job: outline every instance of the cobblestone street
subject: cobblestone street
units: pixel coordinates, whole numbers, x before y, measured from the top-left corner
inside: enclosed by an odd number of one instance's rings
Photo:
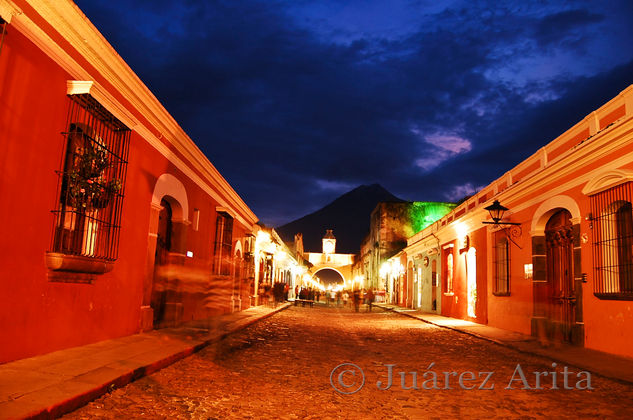
[[[631,418],[633,411],[633,387],[593,375],[590,384],[593,390],[576,389],[588,387],[587,375],[577,377],[578,368],[570,367],[568,386],[574,389],[564,389],[563,366],[552,367],[552,361],[526,355],[480,339],[380,310],[356,313],[348,308],[328,308],[320,306],[313,308],[291,307],[183,360],[111,393],[64,417],[68,419],[103,418],[297,418],[486,418],[495,417],[528,418]],[[364,371],[365,386],[354,394],[341,394],[334,389],[330,381],[344,391],[352,392],[359,383],[360,373],[344,372],[340,369],[331,375],[333,369],[343,363],[354,363]],[[550,374],[540,376],[541,389],[525,389],[517,369],[517,363],[531,387],[535,387],[535,372],[558,371],[555,386]],[[402,389],[400,371],[417,373],[417,389]],[[393,384],[388,390],[380,390],[388,385],[386,365],[393,365]],[[413,375],[406,373],[405,386],[412,387]],[[485,374],[478,372],[494,372],[484,386]],[[431,372],[438,374],[434,385]],[[512,380],[512,389],[505,389]]]

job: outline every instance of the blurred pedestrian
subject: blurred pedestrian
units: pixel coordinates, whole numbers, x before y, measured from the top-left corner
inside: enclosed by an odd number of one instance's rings
[[[353,301],[355,312],[359,312],[359,311],[361,300],[360,292],[357,290],[356,289],[353,293]]]
[[[374,295],[373,288],[370,288],[367,292],[366,296],[368,307],[367,311],[368,310],[370,312],[372,311],[372,307],[374,300],[375,296]]]

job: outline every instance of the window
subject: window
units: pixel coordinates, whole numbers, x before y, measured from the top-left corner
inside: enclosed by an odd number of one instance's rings
[[[600,298],[611,299],[633,300],[633,210],[631,202],[633,195],[633,183],[628,182],[591,196],[592,221],[593,227],[594,281],[594,294]]]
[[[57,204],[53,211],[54,219],[54,229],[51,247],[47,261],[51,269],[94,273],[98,274],[107,271],[103,264],[91,265],[89,261],[112,262],[117,258],[121,218],[121,213],[129,145],[130,130],[88,94],[69,95],[70,100],[67,131],[63,133],[64,147],[59,182]],[[56,259],[57,263],[51,263],[51,259]],[[64,256],[74,256],[64,260]]]
[[[494,257],[494,281],[493,294],[500,296],[510,296],[510,291],[509,242],[504,230],[493,233],[494,247],[493,253]]]
[[[447,255],[446,268],[447,271],[446,276],[446,293],[453,293],[453,273],[454,269],[453,264],[454,266],[453,256],[452,252]]]
[[[219,212],[216,221],[216,236],[214,250],[214,273],[222,275],[231,275],[232,263],[232,241],[233,219],[231,216],[223,212]]]

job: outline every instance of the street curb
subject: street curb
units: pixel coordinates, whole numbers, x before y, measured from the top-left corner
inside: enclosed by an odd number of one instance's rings
[[[226,331],[216,335],[200,343],[193,345],[178,352],[146,365],[135,368],[122,374],[116,378],[82,393],[42,409],[27,414],[23,419],[52,419],[60,417],[83,406],[105,394],[158,371],[201,350],[211,344],[220,341],[232,334],[248,327],[260,321],[270,317],[290,307],[291,303],[286,303],[260,317],[254,317],[242,323],[238,322]]]
[[[387,311],[391,311],[400,315],[406,316],[438,327],[447,329],[478,338],[506,347],[513,348],[513,347],[501,341],[492,338],[468,331],[466,331],[450,326],[437,324],[435,323],[406,312],[402,312],[395,308],[384,307],[384,306],[373,304],[382,309]]]
[[[493,343],[503,347],[511,349],[520,353],[553,361],[560,364],[564,364],[578,368],[590,371],[594,374],[626,385],[633,385],[633,380],[627,379],[604,373],[596,372],[590,367],[574,362],[570,362],[554,356],[520,348],[509,343],[501,341],[485,336],[453,327],[434,323],[409,313],[399,311],[398,308],[391,308],[373,304],[376,306],[386,311],[391,311],[400,315],[406,316],[426,323],[438,327],[447,329],[467,335]]]

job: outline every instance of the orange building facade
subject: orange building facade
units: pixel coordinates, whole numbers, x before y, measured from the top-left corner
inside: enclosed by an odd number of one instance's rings
[[[69,1],[0,0],[0,21],[3,34],[0,52],[0,219],[4,221],[4,240],[0,246],[0,281],[4,291],[0,296],[0,363],[206,317],[210,314],[244,309],[257,301],[253,259],[257,217],[75,4]]]
[[[633,245],[633,86],[629,86],[617,96],[531,156],[474,195],[437,222],[410,238],[405,249],[409,282],[413,287],[413,307],[533,335],[544,342],[561,341],[633,358]],[[494,224],[487,209],[496,200],[508,209],[498,224]]]

